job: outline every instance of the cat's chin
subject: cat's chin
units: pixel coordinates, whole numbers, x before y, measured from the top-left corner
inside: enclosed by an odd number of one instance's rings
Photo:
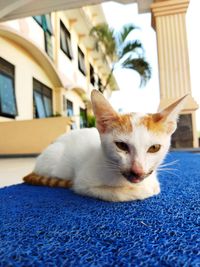
[[[139,183],[143,181],[144,179],[144,178],[130,177],[128,178],[126,177],[127,180],[132,183]]]

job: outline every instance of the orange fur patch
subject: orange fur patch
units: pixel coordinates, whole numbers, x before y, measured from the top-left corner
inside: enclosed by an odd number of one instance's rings
[[[68,180],[64,180],[54,177],[47,177],[39,175],[35,173],[30,173],[30,174],[26,176],[23,178],[24,182],[25,182],[32,185],[41,185],[53,187],[62,187],[67,188],[72,187],[72,181]]]
[[[129,133],[133,130],[131,121],[132,115],[130,114],[125,114],[123,115],[118,115],[115,120],[112,121],[110,126],[113,128],[111,129],[115,128],[120,131],[123,132]]]
[[[159,114],[149,114],[140,119],[139,125],[144,125],[149,131],[156,132],[163,132],[167,131],[166,126],[166,125],[162,120],[162,119]]]

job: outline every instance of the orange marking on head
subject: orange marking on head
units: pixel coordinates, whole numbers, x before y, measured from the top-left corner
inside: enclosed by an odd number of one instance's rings
[[[158,132],[156,133],[161,132],[167,132],[166,122],[165,124],[162,120],[162,116],[161,118],[160,114],[149,114],[140,119],[139,125],[143,125],[150,131],[155,132],[153,133]]]
[[[124,132],[128,133],[132,132],[133,129],[132,128],[131,117],[133,116],[130,114],[125,114],[123,115],[118,115],[115,119],[110,125],[112,129],[116,129],[122,132]]]

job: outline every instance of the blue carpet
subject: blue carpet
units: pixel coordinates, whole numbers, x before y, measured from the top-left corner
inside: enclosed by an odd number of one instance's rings
[[[142,201],[122,203],[111,203],[80,196],[75,194],[69,190],[63,189],[31,186],[23,184],[0,189],[0,266],[54,266],[58,267],[85,266],[173,266],[200,266],[200,155],[185,153],[170,153],[166,161],[168,162],[179,158],[179,162],[173,167],[177,169],[172,176],[170,173],[160,174],[162,193],[158,196]]]

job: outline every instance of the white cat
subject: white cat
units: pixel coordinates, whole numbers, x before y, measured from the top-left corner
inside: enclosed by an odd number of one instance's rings
[[[156,171],[166,155],[170,145],[170,139],[172,134],[176,128],[176,121],[179,113],[187,96],[183,97],[159,113],[153,114],[141,114],[135,113],[123,115],[116,113],[108,102],[99,91],[93,90],[91,97],[93,109],[96,119],[96,128],[74,130],[61,136],[42,153],[37,159],[35,168],[33,172],[24,178],[25,182],[33,184],[56,186],[71,187],[76,193],[93,197],[109,201],[128,201],[148,198],[159,193],[160,189]]]

